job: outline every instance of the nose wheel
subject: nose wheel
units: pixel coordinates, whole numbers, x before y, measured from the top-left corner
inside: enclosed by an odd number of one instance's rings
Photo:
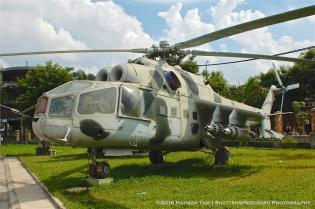
[[[89,158],[90,160],[88,168],[89,175],[94,178],[104,178],[108,177],[108,176],[110,172],[110,165],[106,162],[105,161],[101,162],[96,161],[96,157],[97,153],[95,149],[89,149],[88,152]]]

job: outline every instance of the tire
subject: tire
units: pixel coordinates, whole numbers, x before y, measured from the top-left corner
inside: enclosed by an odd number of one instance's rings
[[[161,151],[150,151],[149,154],[149,158],[151,163],[154,164],[162,164],[164,163],[163,154]]]
[[[92,177],[97,177],[96,174],[96,166],[95,166],[92,164],[90,164],[88,170],[89,168],[88,172],[89,170],[89,175]]]
[[[108,163],[104,162],[99,162],[101,163],[97,163],[96,166],[96,176],[99,178],[104,178],[108,176],[110,172],[110,165]]]
[[[221,147],[216,151],[215,156],[215,165],[227,165],[229,161],[231,158],[231,154],[228,148],[226,147]]]

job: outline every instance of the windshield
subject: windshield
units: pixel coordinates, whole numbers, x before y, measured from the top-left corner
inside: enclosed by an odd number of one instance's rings
[[[78,113],[83,114],[92,114],[96,113],[109,114],[114,113],[115,109],[116,100],[117,94],[117,89],[113,87],[105,89],[97,90],[81,94],[79,99],[78,108]]]
[[[66,118],[67,117],[71,117],[73,105],[73,97],[71,96],[62,96],[64,97],[53,98],[50,103],[49,112],[49,116],[52,117],[62,117]]]

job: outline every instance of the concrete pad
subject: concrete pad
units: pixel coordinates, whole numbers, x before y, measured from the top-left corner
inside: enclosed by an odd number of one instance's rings
[[[5,170],[3,158],[0,155],[0,208],[3,209],[8,209],[9,207],[8,190],[6,179],[6,175]]]
[[[97,179],[91,178],[86,179],[86,181],[89,185],[93,186],[97,186],[107,184],[109,184],[113,182],[113,178],[112,177],[108,177],[108,178],[101,179]]]
[[[32,173],[28,172],[18,159],[14,157],[7,157],[0,159],[0,209],[4,208],[35,209],[48,209],[65,208],[55,203],[50,193],[44,190],[42,185]],[[8,207],[5,206],[8,205]]]

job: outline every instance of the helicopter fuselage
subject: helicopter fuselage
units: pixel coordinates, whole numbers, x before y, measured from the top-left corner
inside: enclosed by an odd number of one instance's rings
[[[238,135],[242,131],[242,136],[248,136],[249,121],[260,120],[264,117],[261,109],[254,108],[222,97],[213,91],[209,85],[205,85],[201,77],[181,70],[179,66],[171,67],[163,61],[154,61],[143,58],[139,63],[130,63],[117,66],[112,69],[104,71],[102,77],[103,81],[71,81],[46,93],[38,100],[33,127],[35,134],[41,139],[52,143],[65,142],[77,147],[93,147],[144,150],[157,150],[170,151],[199,149],[202,145],[202,139],[205,135],[205,126],[211,124],[220,128],[235,127]],[[233,132],[226,134],[226,130],[217,130],[215,138],[220,138],[229,136],[238,137]],[[243,109],[247,111],[255,112],[255,115],[241,113]]]

